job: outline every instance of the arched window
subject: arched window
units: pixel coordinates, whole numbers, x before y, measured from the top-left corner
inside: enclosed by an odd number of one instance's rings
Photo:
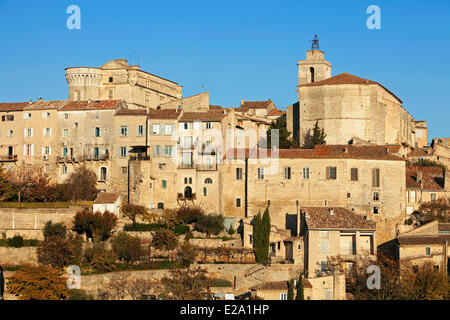
[[[313,67],[310,67],[311,81],[311,83],[315,82],[315,71]]]
[[[185,199],[192,199],[192,188],[188,186],[186,188],[185,186],[184,195]]]
[[[206,184],[212,184],[212,179],[210,178],[206,178],[204,182]]]

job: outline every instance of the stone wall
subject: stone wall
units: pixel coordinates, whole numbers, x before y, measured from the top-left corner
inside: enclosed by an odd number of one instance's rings
[[[26,247],[18,248],[4,247],[0,247],[0,265],[17,265],[32,264],[37,265],[37,247]]]

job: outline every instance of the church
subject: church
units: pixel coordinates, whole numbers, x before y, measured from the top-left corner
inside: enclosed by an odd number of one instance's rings
[[[310,147],[314,124],[317,122],[320,128],[323,128],[326,134],[326,143],[330,145],[356,144],[363,145],[401,145],[405,155],[414,148],[423,147],[423,143],[416,133],[416,122],[412,116],[402,105],[402,100],[380,83],[347,73],[332,76],[332,64],[326,60],[324,52],[319,49],[319,42],[317,36],[313,42],[312,49],[306,52],[306,60],[298,61],[298,101],[287,108],[287,128],[302,147]]]

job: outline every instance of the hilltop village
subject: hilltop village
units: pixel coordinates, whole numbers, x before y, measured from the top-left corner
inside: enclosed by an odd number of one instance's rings
[[[184,98],[181,85],[148,72],[124,59],[112,60],[99,67],[70,67],[66,69],[68,100],[0,103],[0,173],[15,192],[7,199],[5,191],[0,199],[0,229],[5,244],[16,238],[37,245],[0,246],[0,266],[47,265],[62,270],[73,264],[81,266],[81,289],[94,298],[122,298],[112,294],[112,282],[127,285],[137,279],[149,282],[144,297],[166,297],[157,290],[175,291],[164,287],[176,272],[204,272],[216,282],[207,288],[215,299],[233,298],[285,300],[292,298],[293,289],[305,299],[358,299],[349,289],[349,274],[370,262],[375,265],[380,256],[418,271],[429,263],[435,272],[448,273],[450,228],[450,137],[427,137],[427,121],[415,119],[407,110],[400,97],[378,82],[347,73],[332,76],[332,65],[317,46],[306,52],[306,59],[298,61],[298,101],[289,106],[279,106],[266,96],[260,101],[242,101],[238,107],[211,105],[208,91]],[[50,198],[25,196],[31,187],[22,181],[23,189],[14,188],[15,178],[27,176],[26,171],[41,174],[41,187],[81,184],[75,177],[93,175],[96,191],[91,199],[77,196],[65,200],[67,207]],[[54,264],[46,252],[52,222],[64,229],[64,242],[73,250],[68,233],[81,234],[85,253],[74,263],[75,252],[61,264]],[[98,236],[99,229],[84,230],[77,227],[83,212],[112,214],[114,222],[103,238]],[[110,265],[126,261],[129,269],[100,268],[85,256],[90,248],[95,252],[96,242],[103,242],[102,252],[116,253]],[[138,240],[139,253],[135,259],[117,249],[118,238],[130,244]],[[8,298],[17,298],[21,295],[9,287]],[[171,268],[157,268],[162,261],[170,262]],[[109,296],[100,294],[102,286],[109,289]],[[14,277],[14,271],[7,271],[6,277]],[[181,260],[184,267],[173,267]],[[172,246],[167,239],[175,235]]]

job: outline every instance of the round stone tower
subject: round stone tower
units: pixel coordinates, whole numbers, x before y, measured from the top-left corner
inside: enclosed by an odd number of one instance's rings
[[[99,100],[99,87],[102,81],[103,75],[103,70],[98,68],[78,67],[72,68],[66,68],[66,79],[68,83],[69,87],[69,100],[76,101]]]

